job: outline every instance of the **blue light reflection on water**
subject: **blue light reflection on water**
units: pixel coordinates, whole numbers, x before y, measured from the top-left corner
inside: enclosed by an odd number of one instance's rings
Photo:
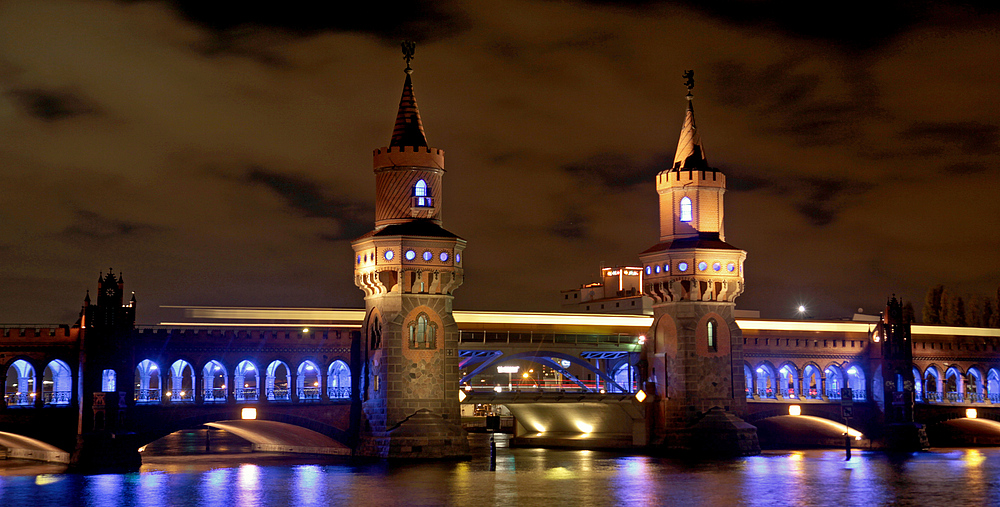
[[[841,450],[771,452],[760,456],[729,461],[695,462],[587,451],[500,448],[495,472],[489,470],[489,457],[481,454],[466,462],[395,465],[338,462],[249,456],[195,456],[158,463],[150,456],[142,473],[82,476],[69,474],[5,475],[0,461],[0,505],[135,505],[139,506],[280,505],[499,505],[745,505],[752,506],[799,505],[993,505],[1000,501],[1000,449],[960,449],[891,457],[876,453],[857,453],[846,463]]]

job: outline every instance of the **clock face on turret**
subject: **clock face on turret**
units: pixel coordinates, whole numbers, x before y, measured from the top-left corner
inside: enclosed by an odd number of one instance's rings
[[[115,292],[113,288],[109,288],[106,292],[106,295],[111,296],[112,296],[116,293]]]

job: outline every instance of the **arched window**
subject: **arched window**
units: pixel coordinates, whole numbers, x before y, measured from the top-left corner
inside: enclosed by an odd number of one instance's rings
[[[754,387],[754,376],[751,369],[749,365],[744,364],[744,376],[746,397],[749,399],[753,399]]]
[[[799,394],[798,381],[798,372],[796,367],[791,364],[785,364],[779,371],[781,395],[786,398],[797,398]]]
[[[43,373],[42,385],[43,389],[43,400],[45,404],[60,405],[65,405],[70,403],[72,392],[72,373],[68,365],[64,361],[57,359],[53,359],[46,367]]]
[[[717,337],[717,324],[715,319],[709,319],[707,323],[707,338],[708,350],[713,352],[718,350]]]
[[[344,361],[340,360],[335,360],[330,366],[328,370],[328,398],[333,399],[345,399],[350,398],[351,392],[351,378],[350,369]]]
[[[244,360],[237,364],[234,374],[234,393],[236,401],[257,401],[259,397],[259,389],[257,369],[253,363],[247,360]]]
[[[436,325],[427,318],[426,314],[420,314],[414,322],[409,325],[409,340],[411,348],[431,349],[435,348],[436,332]]]
[[[825,389],[827,398],[831,400],[837,400],[841,399],[841,389],[845,387],[843,379],[843,373],[841,367],[834,365],[830,365],[824,370],[825,382]]]
[[[227,392],[228,376],[225,368],[220,361],[214,360],[207,362],[203,369],[203,380],[204,402],[208,403],[215,402],[225,402],[227,398]]]
[[[104,369],[102,375],[102,392],[116,392],[116,374],[115,370],[111,369]]]
[[[274,360],[268,367],[266,373],[266,395],[268,400],[275,401],[286,401],[290,399],[289,381],[290,371],[287,365],[283,362],[279,360]]]
[[[430,194],[427,184],[424,179],[419,179],[413,187],[413,203],[415,207],[433,207],[433,200]]]
[[[804,396],[809,399],[820,399],[821,379],[822,378],[819,369],[815,366],[810,364],[805,367],[803,371],[803,384],[802,388]]]
[[[988,373],[987,378],[987,397],[991,403],[1000,403],[1000,372],[995,368],[991,368]]]
[[[169,398],[174,403],[183,402],[190,402],[194,400],[194,369],[186,360],[176,360],[170,367],[167,372],[168,376],[165,388],[169,389],[163,395]]]
[[[35,371],[32,365],[23,359],[20,359],[13,362],[7,371],[5,391],[5,399],[8,406],[29,406],[34,404],[35,396]]]
[[[318,367],[310,360],[301,362],[297,370],[296,385],[299,401],[320,401],[320,372]]]
[[[690,198],[685,196],[680,201],[680,216],[679,220],[682,222],[691,222],[693,218],[692,211],[692,203]]]
[[[148,359],[144,359],[143,361],[139,362],[136,368],[134,377],[135,385],[134,399],[136,403],[156,403],[160,401],[161,386],[160,381],[159,369],[157,364]]]

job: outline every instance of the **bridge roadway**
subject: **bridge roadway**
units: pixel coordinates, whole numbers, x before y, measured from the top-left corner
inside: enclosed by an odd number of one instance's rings
[[[267,314],[265,318],[248,318],[246,309],[215,309],[221,317],[207,318],[210,309],[187,310],[187,321],[135,330],[130,345],[136,368],[134,382],[117,381],[117,390],[129,409],[126,425],[145,442],[186,425],[238,419],[244,407],[258,408],[257,417],[310,429],[350,447],[352,442],[351,411],[359,365],[356,353],[357,326],[364,314],[357,310],[297,310],[295,316]],[[636,366],[643,334],[652,320],[643,316],[456,312],[461,334],[462,373],[469,387],[464,404],[504,404],[518,416],[519,435],[527,443],[544,444],[543,434],[575,441],[583,446],[625,445],[643,440],[644,405],[634,398]],[[867,433],[866,420],[874,420],[872,400],[881,398],[879,374],[869,360],[873,323],[847,322],[775,321],[742,319],[749,422],[756,423],[788,414],[790,404],[799,406],[802,414],[840,422],[839,387],[850,386],[855,393],[856,426]],[[69,452],[73,449],[78,431],[81,357],[79,329],[68,326],[11,326],[0,329],[0,374],[6,390],[0,406],[0,432],[30,437]],[[980,418],[1000,420],[1000,330],[913,325],[913,339],[918,421],[933,423],[966,416],[968,408],[976,408]],[[530,393],[494,372],[497,365],[547,365],[564,377],[554,386],[541,381],[538,393]]]

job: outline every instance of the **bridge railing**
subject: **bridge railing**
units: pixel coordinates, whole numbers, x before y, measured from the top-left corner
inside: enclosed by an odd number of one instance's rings
[[[203,397],[205,403],[222,403],[226,402],[227,398],[227,393],[225,388],[210,388],[204,390],[204,399]]]
[[[290,390],[287,388],[270,388],[266,390],[267,399],[273,401],[290,401]]]
[[[137,404],[158,403],[161,401],[161,391],[158,389],[137,389],[135,392],[134,400]]]
[[[43,403],[46,405],[66,405],[70,403],[72,395],[72,391],[48,391],[42,393],[43,399]]]
[[[257,388],[253,387],[249,387],[245,388],[237,389],[235,393],[237,401],[257,401],[259,396]]]
[[[321,395],[320,397],[321,390],[317,387],[307,387],[298,389],[297,393],[298,395],[299,401],[310,402],[321,401]]]
[[[349,399],[351,395],[351,388],[349,387],[339,386],[341,387],[328,387],[328,398],[333,399]]]
[[[23,406],[33,406],[35,394],[34,393],[12,392],[7,392],[5,395],[5,402],[8,407]]]
[[[544,343],[581,345],[612,344],[617,346],[638,344],[638,336],[629,334],[598,335],[590,334],[554,333],[542,333],[530,332],[526,333],[512,332],[470,331],[459,330],[459,343],[520,343],[539,344]]]

